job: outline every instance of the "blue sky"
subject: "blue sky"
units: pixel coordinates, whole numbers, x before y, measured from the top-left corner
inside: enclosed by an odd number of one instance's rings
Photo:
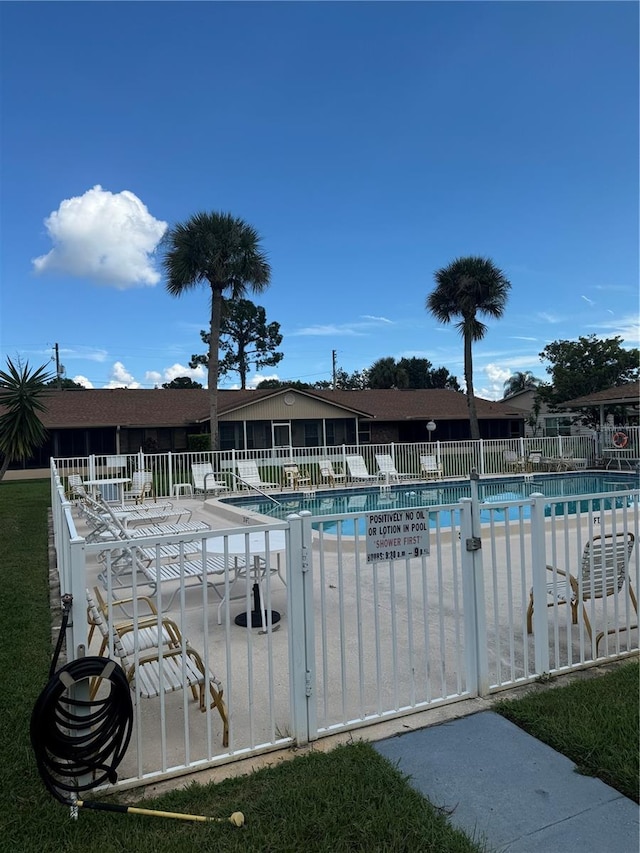
[[[584,335],[621,336],[626,347],[638,346],[638,163],[638,3],[628,2],[221,3],[199,2],[1,2],[0,7],[2,94],[0,355],[39,365],[52,357],[56,342],[67,376],[97,387],[151,387],[189,372],[189,358],[204,349],[198,332],[209,324],[209,292],[203,287],[177,300],[166,293],[156,246],[165,228],[201,210],[222,210],[243,218],[259,231],[272,268],[272,286],[254,299],[282,329],[284,360],[261,376],[312,382],[331,379],[332,357],[350,374],[386,356],[427,358],[462,379],[462,342],[454,327],[439,325],[424,308],[436,270],[461,255],[488,255],[507,274],[513,286],[505,314],[474,349],[474,381],[478,395],[498,399],[510,373],[526,370],[548,378],[538,353],[551,341]],[[219,387],[233,387],[237,377],[229,376]]]

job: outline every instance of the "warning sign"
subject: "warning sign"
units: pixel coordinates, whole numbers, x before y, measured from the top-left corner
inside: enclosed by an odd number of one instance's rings
[[[367,563],[372,563],[407,558],[420,557],[429,553],[429,525],[428,512],[423,509],[409,509],[405,510],[391,510],[366,514],[367,534],[366,539]]]

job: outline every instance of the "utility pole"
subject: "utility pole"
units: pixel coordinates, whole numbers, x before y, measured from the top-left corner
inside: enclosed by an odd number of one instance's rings
[[[59,348],[58,343],[55,343],[55,352],[56,372],[57,384],[59,391],[61,388],[61,374],[59,356]]]
[[[332,389],[336,391],[336,350],[332,350]]]

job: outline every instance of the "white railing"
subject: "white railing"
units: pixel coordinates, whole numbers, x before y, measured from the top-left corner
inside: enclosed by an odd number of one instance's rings
[[[420,477],[420,456],[435,455],[445,478],[466,478],[474,467],[483,475],[514,473],[507,459],[514,456],[526,467],[531,453],[539,453],[541,461],[536,470],[564,462],[564,468],[593,468],[611,464],[614,429],[591,436],[567,436],[445,442],[441,441],[313,448],[289,447],[250,451],[211,451],[145,454],[141,451],[131,454],[60,458],[54,460],[59,477],[64,484],[71,473],[79,473],[89,478],[113,476],[131,476],[134,471],[151,470],[157,497],[174,497],[176,484],[193,484],[191,466],[196,463],[210,463],[218,479],[234,492],[244,487],[237,477],[237,461],[250,459],[256,462],[263,480],[286,485],[283,466],[288,460],[296,463],[316,485],[321,484],[319,461],[330,458],[336,471],[348,474],[345,458],[350,455],[361,455],[370,473],[379,473],[375,454],[390,454],[399,472]],[[621,457],[626,469],[637,467],[640,457],[640,427],[624,428],[629,441]]]
[[[633,590],[640,588],[640,490],[619,483],[612,495],[546,496],[524,478],[521,498],[509,500],[489,488],[483,503],[476,496],[477,480],[471,480],[471,497],[437,507],[423,502],[434,490],[416,488],[416,507],[430,517],[430,553],[423,556],[370,564],[366,563],[366,512],[360,509],[321,516],[299,513],[279,522],[143,538],[135,545],[156,549],[145,574],[122,575],[123,542],[86,542],[75,528],[82,523],[67,503],[56,468],[52,468],[52,499],[55,543],[62,590],[80,602],[67,637],[70,658],[88,649],[84,591],[100,581],[112,613],[115,599],[150,594],[149,571],[160,573],[160,545],[177,545],[177,581],[157,584],[156,604],[169,615],[222,684],[229,721],[229,744],[222,744],[222,719],[214,707],[199,711],[188,690],[147,700],[134,683],[135,727],[131,747],[118,772],[122,788],[171,777],[418,711],[530,682],[544,673],[561,673],[638,653],[637,618],[627,582],[603,599],[589,598],[585,609],[594,630],[590,638],[581,610],[574,625],[570,605],[547,606],[547,582],[567,577],[549,572],[549,565],[576,575],[586,543],[598,533],[629,532],[636,540],[625,568]],[[195,582],[187,567],[212,552],[224,555],[230,567],[238,556],[250,568],[243,572],[234,568],[208,578],[218,588]],[[248,630],[235,623],[237,615],[254,611],[256,570],[262,587],[261,616],[257,628]],[[265,564],[254,562],[257,552],[251,537],[266,534]],[[531,613],[533,633],[526,633],[531,588],[539,605]],[[188,543],[195,540],[203,547],[200,557],[187,555]],[[128,613],[135,623],[144,615],[136,603]],[[411,457],[395,456],[397,468],[404,471]],[[385,493],[392,511],[394,492]],[[479,478],[483,491],[492,482]]]

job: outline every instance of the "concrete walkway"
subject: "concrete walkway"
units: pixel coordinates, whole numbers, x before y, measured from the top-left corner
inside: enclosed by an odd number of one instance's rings
[[[374,745],[378,752],[397,765],[400,771],[410,776],[410,783],[435,805],[450,813],[450,823],[478,841],[486,843],[488,853],[603,853],[639,853],[640,826],[638,805],[598,779],[580,775],[571,761],[491,710],[380,741]]]

